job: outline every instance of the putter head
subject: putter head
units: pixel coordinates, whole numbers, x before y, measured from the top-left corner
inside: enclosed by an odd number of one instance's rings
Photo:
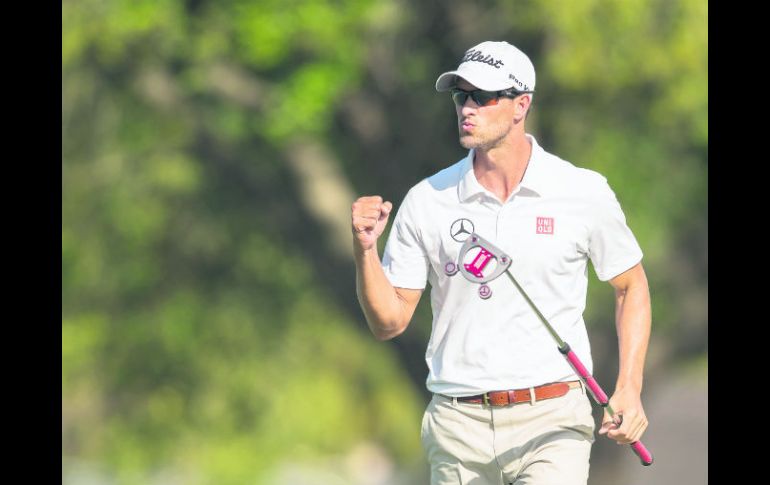
[[[473,232],[465,241],[459,252],[457,265],[453,269],[458,270],[468,280],[475,283],[486,283],[495,279],[504,273],[511,266],[511,258],[505,253],[490,242]],[[467,254],[476,248],[480,248],[472,262],[464,264]],[[496,264],[490,271],[485,271],[490,262],[494,260]]]

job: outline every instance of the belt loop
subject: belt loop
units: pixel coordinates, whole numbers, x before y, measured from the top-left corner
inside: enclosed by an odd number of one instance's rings
[[[535,390],[534,386],[529,388],[530,394],[530,401],[531,405],[535,405],[536,401]]]
[[[457,397],[452,397],[452,403],[453,407],[457,407],[458,403]]]

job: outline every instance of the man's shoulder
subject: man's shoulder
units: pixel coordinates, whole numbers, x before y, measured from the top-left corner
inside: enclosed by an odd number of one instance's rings
[[[576,177],[583,181],[591,183],[599,183],[606,181],[606,177],[597,171],[579,166],[556,155],[546,151],[542,151],[543,155],[542,160],[551,169],[563,177],[572,178]]]
[[[415,198],[432,197],[442,194],[447,193],[452,195],[456,194],[457,185],[462,178],[464,172],[463,167],[466,157],[456,162],[423,179],[415,185],[411,187],[407,195]]]
[[[552,180],[558,188],[569,192],[585,194],[596,194],[597,191],[601,191],[608,187],[606,177],[597,171],[579,166],[556,155],[544,151],[542,159],[543,163],[550,174],[555,175]]]

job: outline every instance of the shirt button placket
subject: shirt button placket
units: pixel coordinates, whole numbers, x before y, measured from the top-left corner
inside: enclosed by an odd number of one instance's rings
[[[496,230],[495,239],[498,240],[501,234],[505,234],[504,230],[505,212],[513,202],[515,195],[512,195],[506,203],[500,205],[498,209],[496,220]]]

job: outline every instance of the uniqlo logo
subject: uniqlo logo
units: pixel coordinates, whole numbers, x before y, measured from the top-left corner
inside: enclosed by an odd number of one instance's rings
[[[551,217],[537,217],[536,234],[554,234],[554,219]]]

